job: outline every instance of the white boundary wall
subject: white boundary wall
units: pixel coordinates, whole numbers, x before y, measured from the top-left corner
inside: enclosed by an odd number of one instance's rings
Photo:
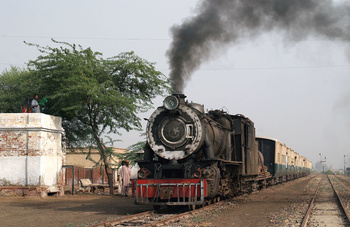
[[[63,129],[61,125],[61,118],[39,113],[18,113],[14,114],[0,114],[0,186],[29,186],[40,187],[40,191],[51,192],[57,192],[60,184],[62,186],[62,165],[65,161],[65,155],[61,144]]]

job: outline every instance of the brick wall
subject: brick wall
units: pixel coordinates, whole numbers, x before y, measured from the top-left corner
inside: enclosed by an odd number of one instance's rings
[[[18,113],[14,114],[0,114],[0,195],[5,194],[12,188],[14,192],[17,191],[27,192],[27,194],[33,194],[32,189],[36,188],[37,194],[42,196],[48,193],[59,192],[63,185],[64,173],[61,165],[65,163],[65,152],[62,148],[61,140],[63,131],[61,124],[61,118],[44,114],[24,113]],[[22,194],[20,192],[13,194]]]

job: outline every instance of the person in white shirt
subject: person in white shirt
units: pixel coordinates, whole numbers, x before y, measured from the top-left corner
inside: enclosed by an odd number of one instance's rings
[[[122,167],[120,173],[120,178],[122,182],[121,195],[127,197],[128,195],[128,189],[131,182],[130,180],[131,176],[131,171],[129,167],[129,162],[127,161],[123,161],[122,163]]]
[[[38,94],[36,94],[35,93],[34,98],[31,103],[32,111],[32,113],[40,113],[40,107],[38,101]]]

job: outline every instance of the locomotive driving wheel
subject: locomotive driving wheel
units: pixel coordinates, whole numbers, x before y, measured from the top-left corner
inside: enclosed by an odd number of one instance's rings
[[[213,197],[217,194],[219,189],[220,171],[218,167],[211,165],[212,166],[208,166],[202,169],[202,176],[207,179],[207,192],[209,197]]]

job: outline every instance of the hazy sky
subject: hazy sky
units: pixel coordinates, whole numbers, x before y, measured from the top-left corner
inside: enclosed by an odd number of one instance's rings
[[[320,160],[320,153],[327,158],[327,165],[337,168],[344,168],[344,154],[350,167],[350,82],[349,43],[332,41],[325,38],[315,37],[296,43],[292,40],[286,41],[284,35],[274,31],[273,33],[262,33],[253,39],[242,39],[239,43],[223,49],[194,72],[190,81],[184,89],[189,101],[197,102],[205,105],[205,109],[226,109],[231,114],[242,114],[250,118],[255,124],[257,135],[276,138],[314,162]],[[81,45],[85,48],[90,47],[95,51],[102,52],[104,57],[110,57],[125,51],[134,51],[139,56],[156,64],[157,69],[168,75],[170,71],[166,53],[172,40],[170,29],[173,25],[180,25],[186,18],[193,17],[198,0],[138,0],[121,1],[116,0],[82,1],[23,1],[0,1],[0,72],[12,65],[23,67],[30,60],[34,60],[40,54],[35,47],[26,46],[22,41],[52,46],[51,38]],[[126,147],[139,140],[138,132],[123,133],[122,142],[114,144],[119,147]],[[162,98],[156,98],[155,107],[162,105]],[[151,112],[139,116],[148,117]]]

